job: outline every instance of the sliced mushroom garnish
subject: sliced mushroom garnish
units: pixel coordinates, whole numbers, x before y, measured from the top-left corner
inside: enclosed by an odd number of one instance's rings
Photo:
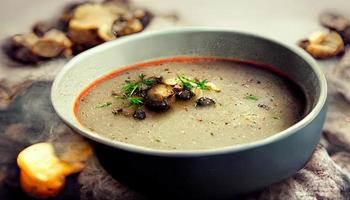
[[[178,84],[178,82],[176,78],[167,78],[163,80],[163,82],[164,84],[174,86]]]
[[[204,85],[210,90],[212,90],[216,92],[220,92],[221,90],[221,89],[217,87],[214,83],[210,82],[208,82]]]
[[[172,103],[172,97],[174,94],[173,88],[171,86],[163,84],[159,84],[154,86],[148,91],[145,104],[147,108],[153,111],[161,111],[168,110],[170,107]]]

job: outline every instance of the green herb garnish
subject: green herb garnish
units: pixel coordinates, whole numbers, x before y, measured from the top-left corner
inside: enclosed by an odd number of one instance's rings
[[[139,97],[128,97],[127,99],[130,104],[133,105],[139,106],[140,105],[143,103],[143,99]]]
[[[139,90],[140,84],[137,82],[129,81],[125,81],[124,86],[123,84],[122,90],[125,94],[127,96],[132,96],[133,94]]]
[[[122,91],[124,92],[125,96],[130,97],[132,96],[139,91],[142,90],[148,89],[149,87],[153,85],[156,80],[157,79],[150,77],[152,78],[146,79],[144,74],[139,74],[139,81],[131,81],[129,80],[125,81],[124,86],[123,84]]]
[[[192,88],[197,86],[197,85],[194,80],[192,80],[184,76],[177,75],[178,80],[182,83],[183,87],[188,89],[192,89]]]
[[[276,116],[275,116],[272,118],[278,120],[280,118]]]
[[[177,79],[181,82],[184,88],[191,89],[195,87],[200,89],[203,90],[207,90],[208,88],[207,83],[209,82],[205,79],[201,81],[196,79],[191,79],[186,77],[182,75],[177,75]]]
[[[110,102],[105,102],[107,103],[100,104],[96,106],[96,108],[100,108],[109,107],[113,104]]]
[[[202,81],[197,82],[197,87],[202,90],[207,90],[208,89],[207,85],[206,85],[208,81],[205,79]]]
[[[252,101],[257,101],[258,99],[258,97],[254,95],[250,94],[246,96],[245,99],[254,100]]]
[[[146,79],[144,74],[139,74],[138,78],[140,79],[136,81],[134,81],[126,80],[122,87],[122,94],[112,93],[112,96],[117,99],[123,99],[127,101],[130,105],[131,106],[142,106],[143,102],[144,99],[138,95],[138,92],[147,90],[148,89],[156,82],[158,78],[156,77],[151,77]]]
[[[159,139],[155,139],[156,142],[160,143],[161,141]]]

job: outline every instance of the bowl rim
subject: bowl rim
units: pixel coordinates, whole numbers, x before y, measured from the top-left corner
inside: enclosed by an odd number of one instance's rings
[[[266,145],[279,141],[291,135],[296,133],[314,120],[321,112],[325,104],[327,96],[327,84],[325,76],[315,60],[308,54],[300,48],[295,45],[289,45],[272,38],[249,32],[244,31],[240,31],[230,28],[204,27],[178,27],[159,31],[152,31],[136,34],[121,38],[117,40],[109,41],[85,51],[77,55],[65,64],[54,80],[51,89],[51,102],[55,111],[62,120],[72,128],[84,136],[96,142],[112,147],[131,152],[156,156],[179,157],[205,156],[238,152],[260,147]],[[291,51],[304,60],[312,69],[316,75],[319,85],[320,90],[319,97],[316,104],[304,118],[286,129],[266,138],[248,143],[244,144],[207,149],[191,150],[167,150],[155,149],[117,141],[113,141],[105,137],[97,135],[97,134],[91,131],[80,129],[83,127],[77,127],[66,118],[55,103],[56,101],[53,97],[58,90],[58,86],[62,79],[70,68],[74,67],[76,63],[93,54],[95,54],[121,44],[134,40],[150,37],[155,37],[159,35],[170,34],[192,33],[205,32],[228,33],[245,35],[250,37],[254,37],[274,43],[275,43]]]

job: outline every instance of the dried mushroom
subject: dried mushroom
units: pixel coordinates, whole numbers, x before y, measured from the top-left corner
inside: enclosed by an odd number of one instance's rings
[[[142,31],[143,27],[143,26],[140,20],[135,18],[133,19],[126,19],[123,17],[119,17],[119,18],[115,20],[113,24],[111,29],[113,34],[115,37],[119,37]]]
[[[116,12],[110,7],[106,5],[98,4],[84,4],[75,8],[72,19],[69,22],[68,32],[69,36],[74,43],[78,44],[91,45],[95,45],[103,42],[104,41],[108,41],[114,39],[111,29],[113,22],[118,18],[121,13]]]
[[[16,35],[11,38],[4,47],[5,52],[13,59],[21,62],[25,64],[36,63],[41,60],[58,57],[62,55],[67,56],[79,53],[87,49],[107,41],[126,35],[142,31],[148,25],[152,18],[151,12],[140,9],[136,9],[130,5],[128,1],[116,0],[111,1],[106,1],[99,3],[88,1],[70,4],[66,7],[57,21],[49,22],[37,22],[32,28],[32,33]]]
[[[34,33],[33,32],[25,34],[16,35],[12,37],[8,46],[8,50],[7,51],[8,55],[17,60],[24,63],[35,63],[41,60],[41,59],[45,59],[54,58],[62,55],[69,56],[71,55],[71,43],[64,33],[56,29],[52,29],[47,32],[41,37]]]
[[[57,25],[59,29],[64,31],[65,32],[69,31],[68,30],[69,23],[70,21],[73,17],[74,11],[78,6],[89,3],[93,3],[89,1],[85,1],[83,2],[79,2],[71,3],[65,6],[61,15],[58,20],[58,25]]]
[[[39,22],[35,24],[34,25],[32,28],[33,34],[34,32],[37,36],[41,37],[50,30],[54,28],[55,28],[53,24],[52,23],[44,22]]]
[[[33,44],[32,49],[33,54],[34,54],[40,57],[48,58],[52,58],[57,57],[61,55],[70,56],[71,54],[71,42],[66,36],[64,33],[55,29],[51,29],[51,30],[44,34],[42,38],[40,38],[37,42]]]
[[[78,45],[92,46],[126,35],[142,31],[149,22],[152,16],[148,12],[141,10],[136,10],[134,11],[130,10],[122,4],[117,4],[114,2],[106,2],[108,3],[97,4],[87,3],[76,7],[69,22],[68,29],[68,33],[73,42]]]
[[[65,182],[65,177],[73,173],[79,172],[83,169],[84,165],[71,164],[63,161],[56,156],[53,145],[49,143],[39,143],[30,146],[20,152],[17,158],[17,163],[20,169],[20,183],[23,190],[29,195],[36,198],[48,198],[56,196],[60,192],[64,186]]]
[[[311,35],[308,40],[303,40],[298,44],[314,57],[319,59],[330,58],[335,56],[343,52],[344,48],[344,44],[343,40],[339,34],[333,31],[332,31],[328,33],[322,32],[316,32]]]
[[[323,26],[332,30],[339,31],[343,31],[347,27],[350,25],[350,21],[348,19],[341,15],[334,13],[329,12],[325,12],[320,15],[320,22]]]
[[[10,39],[5,46],[5,53],[10,57],[13,59],[23,63],[35,63],[39,61],[39,58],[35,55],[33,54],[31,50],[31,46],[39,40],[39,37],[33,33],[29,33],[25,34],[22,34],[16,35],[11,38]]]
[[[350,44],[350,25],[348,26],[344,29],[344,30],[340,32],[340,34],[342,37],[345,44]]]

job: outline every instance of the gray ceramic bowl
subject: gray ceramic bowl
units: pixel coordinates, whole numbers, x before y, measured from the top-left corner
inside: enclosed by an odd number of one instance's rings
[[[325,105],[327,89],[325,77],[313,59],[297,47],[286,46],[274,40],[268,39],[255,35],[223,29],[201,28],[182,28],[167,31],[137,34],[106,43],[80,54],[68,62],[56,78],[52,87],[52,103],[59,116],[70,126],[85,137],[90,139],[95,146],[95,151],[100,162],[113,177],[135,189],[153,197],[162,197],[184,199],[227,199],[236,195],[252,191],[282,180],[296,173],[307,162],[319,140],[325,117]],[[80,125],[75,118],[73,111],[73,105],[79,93],[91,82],[105,74],[124,66],[146,60],[178,55],[192,55],[229,57],[269,64],[275,66],[286,73],[301,86],[307,97],[307,107],[308,113],[302,120],[283,131],[268,138],[247,144],[207,150],[185,151],[176,151],[156,150],[109,140]]]

